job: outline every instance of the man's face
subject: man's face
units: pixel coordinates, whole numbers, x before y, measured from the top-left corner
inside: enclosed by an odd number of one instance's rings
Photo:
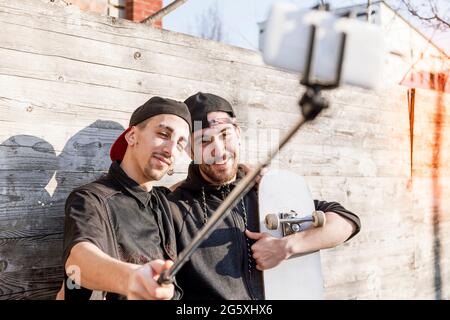
[[[200,171],[206,180],[218,185],[226,183],[234,179],[236,174],[239,160],[239,153],[240,131],[238,127],[234,124],[234,120],[225,112],[212,112],[208,114],[208,121],[216,123],[207,128],[195,131],[192,137],[192,149],[194,162],[199,164]]]
[[[162,114],[150,118],[147,122],[133,127],[127,135],[127,140],[136,171],[143,181],[149,181],[160,180],[173,165],[175,161],[182,153],[186,147],[189,135],[189,127],[186,121],[177,116],[169,114]]]

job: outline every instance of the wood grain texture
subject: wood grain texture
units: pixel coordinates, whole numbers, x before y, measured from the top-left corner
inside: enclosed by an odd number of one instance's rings
[[[52,299],[60,286],[62,275],[61,257],[65,199],[73,188],[93,180],[106,172],[110,163],[108,155],[110,146],[127,125],[131,112],[154,94],[181,100],[198,91],[212,92],[229,99],[235,107],[242,133],[241,158],[250,164],[262,159],[300,114],[297,102],[303,91],[296,75],[264,65],[259,53],[109,17],[86,13],[61,1],[31,0],[2,0],[0,4],[0,188],[0,299]],[[411,173],[408,107],[405,87],[393,86],[374,91],[345,86],[325,94],[332,103],[314,122],[306,125],[274,161],[273,166],[288,168],[306,177],[315,198],[339,202],[360,216],[362,223],[362,233],[343,245],[322,252],[326,299],[434,299],[436,290],[433,280],[436,265],[441,266],[442,298],[450,298],[450,171],[450,96],[445,94],[439,169],[440,202],[439,211],[441,249],[436,262],[433,247],[435,235],[433,228],[432,158],[435,135],[436,92],[417,89],[414,140],[413,177]],[[163,179],[159,184],[169,186],[185,178],[189,159],[185,156],[175,168],[176,173]]]

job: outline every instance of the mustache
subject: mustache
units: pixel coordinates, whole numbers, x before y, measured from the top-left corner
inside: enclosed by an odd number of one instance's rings
[[[231,159],[232,160],[236,159],[235,158],[234,154],[228,152],[224,154],[223,155],[211,158],[206,160],[205,163],[209,165],[215,164],[218,163],[225,162]]]
[[[160,159],[167,163],[170,167],[173,163],[173,162],[172,158],[169,153],[165,152],[154,152],[153,151],[152,156]]]

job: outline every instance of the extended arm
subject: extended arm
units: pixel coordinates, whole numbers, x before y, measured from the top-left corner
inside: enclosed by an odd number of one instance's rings
[[[73,247],[67,260],[65,267],[72,274],[68,274],[71,280],[87,289],[104,291],[117,293],[125,296],[129,299],[170,299],[174,293],[174,289],[173,285],[165,287],[160,286],[156,281],[160,273],[171,266],[170,262],[165,262],[161,260],[156,260],[144,265],[137,265],[120,261],[110,257],[93,244],[88,242],[80,242]]]

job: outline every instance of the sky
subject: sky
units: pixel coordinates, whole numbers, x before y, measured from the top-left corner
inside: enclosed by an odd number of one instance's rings
[[[266,19],[271,5],[276,0],[187,0],[187,2],[165,17],[163,21],[163,28],[182,33],[198,36],[201,23],[202,17],[206,15],[210,9],[216,7],[223,23],[224,37],[223,42],[237,46],[257,50],[258,48],[258,35],[259,33],[257,23]],[[450,55],[450,29],[445,32],[438,32],[433,34],[433,40]],[[332,7],[341,7],[368,2],[363,0],[330,0],[332,1],[325,1],[330,3]],[[284,2],[290,2],[306,8],[316,5],[320,1],[316,0],[284,0]],[[440,10],[447,13],[450,17],[450,0],[438,0]],[[426,34],[431,34],[431,30],[418,21],[411,21]],[[424,0],[410,1],[419,5],[424,2]],[[173,0],[164,0],[164,5],[169,4]],[[395,4],[400,1],[388,1]]]

